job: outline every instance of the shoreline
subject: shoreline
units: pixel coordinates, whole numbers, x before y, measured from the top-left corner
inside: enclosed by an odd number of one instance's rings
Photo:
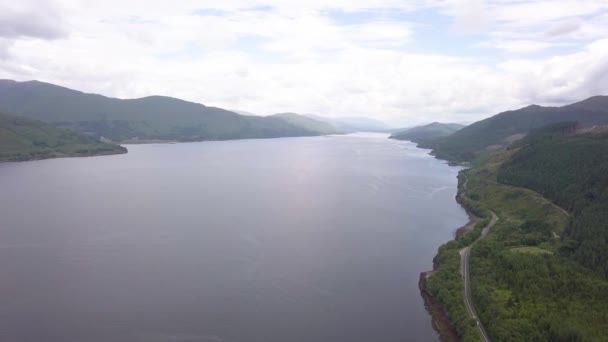
[[[424,271],[420,273],[419,286],[420,293],[423,298],[425,307],[431,316],[433,329],[438,333],[440,341],[444,342],[461,341],[462,339],[458,333],[446,309],[427,289],[427,279],[437,270],[438,266],[435,259],[437,254],[433,260],[433,269],[430,271]],[[455,230],[453,238],[447,242],[453,241],[465,235],[473,230],[476,224],[482,220],[482,219],[469,210],[469,209],[461,199],[460,196],[464,189],[459,180],[457,187],[457,193],[454,200],[464,209],[468,217],[467,223]],[[451,166],[466,167],[463,163],[459,163],[446,161],[447,165]],[[432,153],[428,153],[439,160],[443,160]]]
[[[461,340],[460,336],[458,334],[443,305],[433,296],[429,293],[426,287],[428,278],[432,275],[435,270],[431,271],[420,272],[419,288],[424,301],[426,310],[431,316],[433,329],[438,333],[440,342],[457,342]]]
[[[100,153],[66,154],[56,155],[51,155],[33,158],[17,159],[0,159],[0,163],[26,162],[31,161],[39,161],[52,159],[69,158],[80,158],[102,156],[106,156],[127,154],[129,150],[123,147],[124,149],[108,151],[103,151]]]
[[[423,298],[425,307],[431,316],[432,325],[439,336],[439,340],[443,342],[461,341],[461,337],[456,330],[453,323],[450,318],[446,309],[427,289],[427,279],[437,270],[438,266],[434,257],[433,262],[433,269],[430,271],[424,271],[420,273],[419,286],[420,293]],[[454,234],[454,238],[448,241],[454,241],[455,239],[464,235],[468,232],[472,231],[475,226],[481,219],[472,213],[459,199],[459,192],[456,196],[456,202],[465,210],[470,220],[464,225],[456,230]]]

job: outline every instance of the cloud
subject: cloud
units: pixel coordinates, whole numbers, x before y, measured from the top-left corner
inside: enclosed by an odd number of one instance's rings
[[[585,1],[571,0],[561,0],[557,2],[553,0],[525,1],[510,1],[508,0],[504,2],[500,1],[493,2],[490,6],[489,12],[493,21],[513,27],[520,27],[541,25],[560,20],[589,16],[604,10],[608,9],[608,4],[603,0],[589,0]]]
[[[446,13],[450,15],[454,18],[454,28],[456,32],[463,33],[475,33],[480,31],[486,27],[488,18],[485,7],[485,1],[481,0],[450,0],[446,2]]]
[[[545,36],[553,38],[562,36],[567,35],[580,29],[581,25],[580,21],[576,20],[571,20],[569,21],[561,22],[545,32]]]
[[[486,46],[496,48],[504,51],[508,53],[517,54],[527,54],[541,51],[553,46],[553,44],[547,42],[528,40],[501,40],[489,42],[481,43],[482,46]]]
[[[42,1],[25,5],[15,2],[8,6],[10,13],[27,13],[27,19],[53,17],[41,20],[39,29],[18,27],[14,22],[0,39],[0,77],[22,80],[37,79],[104,95],[128,98],[159,94],[226,108],[234,108],[262,114],[291,111],[336,116],[369,116],[399,125],[436,121],[473,121],[504,110],[533,103],[556,104],[608,92],[607,79],[608,43],[602,39],[608,29],[608,18],[601,1],[588,1],[576,8],[577,1],[560,2],[542,1],[527,6],[525,2],[506,0],[481,2],[425,0],[404,2],[399,0],[339,0],[331,1],[260,0],[190,1],[169,2],[157,0],[86,2],[68,0]],[[532,10],[539,15],[515,14],[519,10]]]
[[[0,37],[16,39],[24,37],[46,39],[58,39],[66,36],[67,32],[59,14],[51,3],[24,0],[20,1],[6,2],[0,6]]]
[[[555,104],[561,104],[578,100],[594,95],[608,93],[608,79],[605,74],[608,69],[608,39],[594,42],[585,47],[582,51],[566,55],[553,57],[546,60],[516,60],[503,63],[500,67],[514,82],[517,86],[512,94],[528,103]]]
[[[0,60],[6,60],[9,56],[9,49],[13,42],[3,38],[0,38]]]

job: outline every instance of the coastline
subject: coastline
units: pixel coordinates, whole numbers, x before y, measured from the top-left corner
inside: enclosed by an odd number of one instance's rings
[[[433,269],[430,271],[424,271],[420,273],[419,286],[420,293],[424,301],[426,309],[431,316],[433,327],[439,336],[439,340],[443,342],[461,341],[462,339],[458,333],[444,305],[439,302],[439,300],[428,291],[427,284],[428,279],[439,267],[436,260],[437,254],[433,260]],[[472,231],[477,223],[483,219],[476,215],[467,207],[465,203],[460,197],[466,185],[460,182],[460,172],[457,187],[457,193],[455,197],[456,202],[464,209],[468,217],[468,222],[464,225],[456,229],[454,236],[450,241],[454,241]],[[452,166],[466,167],[466,164],[456,162],[446,161],[447,165]],[[443,160],[431,152],[429,154],[437,159]]]
[[[444,342],[461,341],[461,338],[448,314],[446,308],[427,290],[427,279],[436,271],[439,266],[436,261],[436,256],[433,260],[433,269],[430,271],[424,271],[420,273],[419,285],[419,289],[424,301],[426,309],[431,316],[433,329],[438,333],[440,341]],[[459,198],[460,192],[460,183],[458,186],[458,192],[455,197],[456,201],[467,213],[469,220],[466,224],[456,230],[454,237],[450,242],[472,231],[477,223],[483,219],[473,214]]]
[[[427,291],[427,283],[428,277],[432,275],[435,270],[431,271],[420,272],[419,286],[425,305],[427,312],[431,315],[432,321],[432,325],[436,332],[438,333],[440,341],[445,342],[456,342],[461,340],[443,305],[433,296]]]
[[[22,162],[31,161],[37,161],[50,159],[67,158],[77,158],[86,157],[105,156],[114,155],[127,154],[129,150],[123,147],[122,149],[110,150],[104,151],[100,151],[96,153],[67,153],[67,154],[56,152],[52,154],[44,155],[39,157],[31,158],[2,159],[0,159],[0,163]]]

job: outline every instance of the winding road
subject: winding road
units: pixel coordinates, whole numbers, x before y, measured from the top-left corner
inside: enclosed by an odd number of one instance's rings
[[[490,222],[482,229],[481,236],[469,246],[465,247],[460,251],[461,259],[461,273],[463,278],[464,288],[464,297],[465,305],[469,314],[477,323],[483,342],[489,342],[490,340],[475,310],[471,294],[471,289],[469,271],[470,248],[478,241],[484,238],[492,227],[494,226],[499,219],[493,211],[490,211],[492,216]]]

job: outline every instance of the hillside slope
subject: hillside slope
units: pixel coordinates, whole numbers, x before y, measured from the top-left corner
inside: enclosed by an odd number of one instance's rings
[[[378,120],[366,117],[352,117],[332,118],[311,114],[306,114],[307,117],[330,124],[338,130],[345,133],[364,132],[388,132],[391,128],[385,123]]]
[[[562,107],[545,107],[534,105],[516,110],[504,112],[472,124],[445,138],[433,143],[434,153],[440,158],[455,161],[472,161],[489,148],[496,145],[508,145],[509,141],[525,134],[534,129],[558,122],[569,121],[576,121],[585,127],[597,125],[608,124],[608,96],[596,96],[586,100]]]
[[[36,81],[20,82],[8,80],[0,80],[0,111],[40,120],[54,125],[87,133],[97,137],[103,137],[116,141],[121,141],[137,139],[144,140],[169,140],[186,141],[219,140],[250,138],[267,138],[291,136],[306,136],[323,134],[308,128],[301,127],[277,117],[261,117],[240,115],[230,111],[169,97],[153,96],[136,99],[117,99],[94,94],[89,94],[50,84]]]
[[[503,183],[535,190],[571,213],[572,217],[562,236],[563,245],[561,251],[563,255],[572,257],[576,261],[608,278],[608,214],[608,133],[574,134],[575,124],[571,123],[557,124],[532,134],[521,142],[517,152],[498,170],[497,180]]]
[[[329,123],[314,119],[308,116],[298,114],[294,113],[280,113],[270,116],[272,117],[279,118],[288,122],[294,125],[308,130],[312,132],[316,132],[323,135],[328,134],[336,134],[343,133]]]
[[[93,138],[75,133],[65,129],[57,128],[36,120],[17,117],[0,113],[0,161],[14,161],[51,158],[55,157],[82,156],[126,153],[126,148],[119,146],[100,142]]]
[[[562,122],[535,130],[506,149],[496,150],[459,173],[459,186],[458,199],[470,212],[487,217],[490,209],[501,218],[484,239],[475,244],[471,250],[471,272],[473,300],[479,316],[492,340],[503,341],[605,341],[608,334],[608,225],[608,128],[599,126],[582,130],[573,122]],[[443,304],[462,339],[466,341],[479,341],[479,334],[470,321],[465,309],[459,264],[460,258],[459,252],[480,234],[481,222],[472,231],[465,233],[441,247],[435,261],[438,267],[428,281],[427,290]]]
[[[391,135],[389,138],[401,140],[407,140],[418,143],[423,148],[434,141],[438,138],[445,137],[450,135],[465,127],[464,125],[453,123],[445,123],[433,122],[433,123],[421,126],[414,127]]]

